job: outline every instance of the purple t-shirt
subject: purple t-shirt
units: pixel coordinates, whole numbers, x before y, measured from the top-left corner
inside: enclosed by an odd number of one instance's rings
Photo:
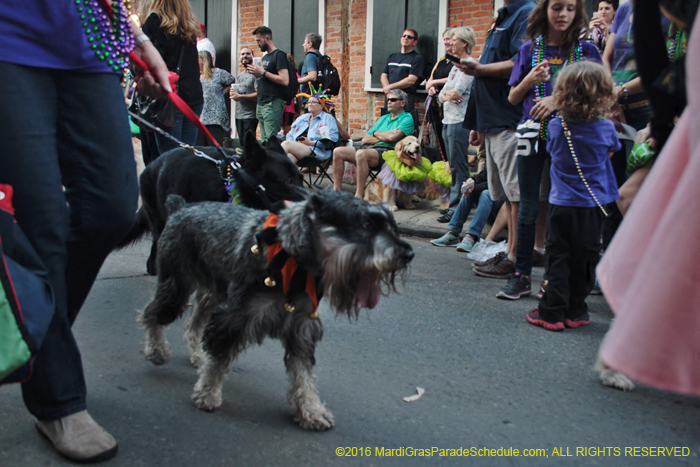
[[[599,202],[604,205],[619,199],[616,181],[608,153],[616,152],[622,148],[613,123],[608,119],[588,122],[567,122],[571,135],[572,143],[584,177]],[[596,207],[597,204],[582,181],[572,155],[559,117],[555,117],[549,122],[548,133],[547,150],[551,155],[551,166],[550,170],[551,184],[549,203],[554,205],[580,207]]]
[[[0,9],[0,61],[35,67],[73,70],[92,73],[115,72],[103,61],[98,59],[88,43],[87,36],[81,25],[81,20],[74,0],[3,0]]]
[[[532,69],[532,54],[533,52],[532,41],[527,41],[521,47],[515,58],[511,76],[508,83],[511,87],[516,86],[523,80]],[[550,80],[545,83],[546,96],[552,96],[553,86],[557,73],[561,70],[568,60],[568,53],[562,54],[559,46],[551,46],[547,45],[545,51],[545,59],[549,61],[550,75]],[[599,63],[603,63],[600,54],[595,46],[589,42],[581,41],[583,59],[593,61]],[[523,101],[523,115],[519,123],[521,123],[531,118],[530,113],[534,105],[535,93],[535,86],[530,88]]]

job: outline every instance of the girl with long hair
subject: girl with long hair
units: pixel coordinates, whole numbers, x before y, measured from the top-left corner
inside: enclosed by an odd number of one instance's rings
[[[180,78],[176,84],[178,94],[192,109],[198,115],[202,112],[203,102],[203,92],[199,77],[198,51],[196,46],[199,22],[193,13],[188,0],[151,0],[141,3],[139,15],[143,31],[150,39],[163,58],[170,71],[178,72]],[[175,126],[168,133],[188,145],[194,145],[197,139],[197,129],[178,109]],[[157,133],[155,135],[158,149],[161,154],[166,151],[177,147],[177,143]]]
[[[539,248],[544,246],[545,219],[543,210],[539,220],[540,230],[536,229],[541,201],[545,205],[549,188],[548,170],[549,156],[546,147],[549,121],[553,118],[556,108],[552,95],[553,82],[558,72],[567,65],[586,60],[601,62],[600,54],[593,44],[579,40],[582,30],[587,29],[588,19],[583,9],[584,0],[541,0],[531,12],[526,30],[527,40],[521,47],[516,58],[509,82],[510,87],[509,102],[514,105],[523,104],[522,124],[530,120],[539,125],[539,132],[536,138],[529,140],[531,150],[519,151],[517,161],[520,197],[518,219],[515,273],[499,291],[496,297],[514,300],[531,293],[531,277],[533,252],[536,242]]]

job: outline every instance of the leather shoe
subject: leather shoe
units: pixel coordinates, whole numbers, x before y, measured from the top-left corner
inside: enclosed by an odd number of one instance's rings
[[[55,420],[35,422],[37,429],[51,442],[58,453],[71,460],[84,463],[100,462],[115,456],[118,448],[116,440],[93,420],[86,410]]]
[[[471,266],[478,267],[482,267],[496,263],[502,261],[505,256],[506,256],[505,252],[499,252],[494,256],[484,261],[474,261]]]
[[[448,211],[448,212],[444,214],[437,219],[438,222],[443,223],[449,223],[453,215],[452,213]]]
[[[484,277],[505,279],[515,273],[515,265],[505,255],[500,261],[490,265],[482,266],[473,266],[473,272],[477,275]]]

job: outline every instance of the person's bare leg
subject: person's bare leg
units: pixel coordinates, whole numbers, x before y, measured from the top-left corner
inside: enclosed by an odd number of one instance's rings
[[[375,167],[379,162],[379,153],[374,149],[362,149],[357,151],[355,155],[357,171],[357,180],[355,196],[361,199],[363,198],[366,181],[369,174],[369,166]]]
[[[494,241],[501,231],[507,226],[508,218],[508,212],[504,203],[499,210],[495,220],[489,233],[485,239],[489,241]]]
[[[356,164],[355,150],[353,147],[345,146],[334,148],[332,158],[333,156],[333,189],[336,191],[342,191],[342,180],[346,161],[351,163]]]

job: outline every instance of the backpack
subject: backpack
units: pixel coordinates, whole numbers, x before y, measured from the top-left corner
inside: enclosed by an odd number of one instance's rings
[[[289,83],[285,87],[283,92],[283,96],[286,106],[295,101],[296,96],[299,92],[299,84],[296,70],[289,60],[286,59],[286,53],[278,49],[275,49],[280,52],[285,56],[285,60],[287,61],[287,67],[289,78]]]
[[[310,52],[318,56],[317,71],[317,79],[314,83],[315,86],[319,86],[322,90],[326,90],[329,95],[334,96],[339,94],[341,84],[337,68],[333,65],[329,56],[327,55],[321,55],[318,51]]]

